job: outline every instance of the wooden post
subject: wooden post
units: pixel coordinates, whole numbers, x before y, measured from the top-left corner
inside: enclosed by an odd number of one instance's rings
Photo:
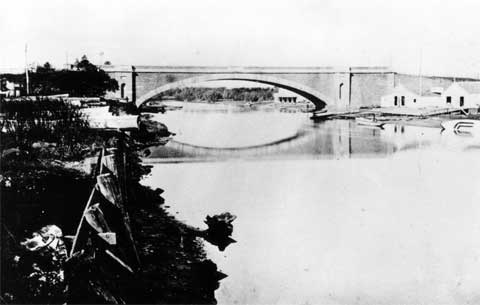
[[[122,202],[120,208],[123,218],[129,241],[131,245],[133,254],[135,258],[137,266],[140,266],[140,261],[139,257],[134,241],[132,232],[130,226],[130,222],[128,212],[125,206],[128,202],[127,193],[127,180],[126,161],[125,138],[125,134],[120,131],[119,136],[117,155],[117,167],[118,179],[120,186],[120,193],[122,198]]]

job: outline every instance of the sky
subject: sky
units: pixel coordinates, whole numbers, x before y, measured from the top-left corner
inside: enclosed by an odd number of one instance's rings
[[[0,69],[23,67],[25,62],[24,46],[28,43],[28,63],[50,62],[60,68],[66,61],[71,62],[85,54],[96,64],[106,61],[121,65],[282,66],[391,66],[395,71],[436,75],[480,76],[480,0],[439,1],[435,0],[324,0],[271,0],[243,0],[239,1],[219,0],[94,0],[17,0],[13,1],[0,1]]]

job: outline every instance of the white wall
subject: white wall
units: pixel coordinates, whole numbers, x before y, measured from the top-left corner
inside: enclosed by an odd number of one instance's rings
[[[417,100],[418,108],[437,107],[444,107],[444,101],[443,97],[439,95],[440,96],[425,96],[419,97],[418,102]]]
[[[380,102],[381,107],[417,107],[418,101],[418,97],[415,95],[409,94],[411,95],[401,94],[397,94],[399,93],[395,94],[390,94],[382,97],[381,100],[381,104]],[[405,105],[402,105],[401,100],[402,102],[402,96],[404,96],[405,100]],[[395,96],[397,96],[397,105],[395,105]],[[414,103],[414,99],[417,99],[417,103]]]
[[[441,96],[423,96],[409,95],[405,96],[405,104],[403,107],[401,104],[401,95],[397,95],[398,99],[398,105],[396,106],[394,104],[394,100],[395,94],[391,94],[382,97],[381,102],[381,107],[401,107],[415,108],[438,107],[444,107],[445,105],[444,98]]]
[[[465,107],[470,108],[479,108],[480,106],[480,94],[471,94],[467,96],[465,102]]]
[[[442,94],[443,101],[443,105],[449,107],[460,108],[458,107],[467,108],[476,108],[480,106],[480,94],[470,94],[460,86],[457,84],[453,84]],[[460,97],[464,97],[464,102],[463,106],[460,105]],[[447,105],[447,97],[451,97],[451,103]]]

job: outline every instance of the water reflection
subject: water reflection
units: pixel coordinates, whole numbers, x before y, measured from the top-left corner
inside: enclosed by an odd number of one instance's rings
[[[222,158],[248,158],[246,162],[194,162],[155,164],[145,184],[165,189],[165,199],[179,218],[194,226],[203,227],[204,215],[227,211],[237,215],[233,236],[236,241],[224,252],[205,244],[208,255],[228,277],[222,281],[216,297],[220,304],[455,304],[478,303],[480,287],[479,269],[480,229],[478,222],[480,194],[478,187],[480,168],[477,153],[468,151],[480,149],[479,137],[460,136],[436,127],[411,126],[404,122],[384,125],[383,129],[359,126],[352,120],[336,120],[314,123],[303,113],[286,114],[270,110],[252,114],[248,111],[223,113],[218,117],[207,112],[169,113],[162,119],[174,118],[184,134],[165,146],[152,149],[152,160],[198,161],[216,161]],[[238,137],[226,138],[217,130],[232,124],[228,132],[239,131]],[[194,124],[196,128],[187,129],[183,125]]]
[[[162,162],[240,158],[330,158],[373,157],[386,156],[399,151],[426,148],[432,146],[450,149],[475,149],[480,143],[479,139],[470,135],[463,136],[447,132],[441,132],[441,128],[409,125],[403,122],[385,124],[383,128],[363,126],[352,120],[332,120],[314,123],[309,118],[309,114],[296,111],[286,113],[281,109],[270,108],[265,109],[234,105],[187,104],[182,110],[159,115],[157,119],[164,123],[177,134],[167,145],[148,148],[145,154],[149,157],[148,162]]]

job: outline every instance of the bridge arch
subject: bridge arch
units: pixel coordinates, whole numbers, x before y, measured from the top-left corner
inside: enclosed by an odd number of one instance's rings
[[[314,89],[310,87],[291,81],[263,74],[230,73],[228,74],[211,74],[193,77],[163,85],[146,93],[136,100],[136,106],[139,107],[148,100],[157,95],[168,90],[180,87],[186,87],[201,82],[227,80],[249,81],[276,86],[293,92],[307,99],[313,103],[317,109],[323,109],[326,105],[331,104],[330,98]]]

